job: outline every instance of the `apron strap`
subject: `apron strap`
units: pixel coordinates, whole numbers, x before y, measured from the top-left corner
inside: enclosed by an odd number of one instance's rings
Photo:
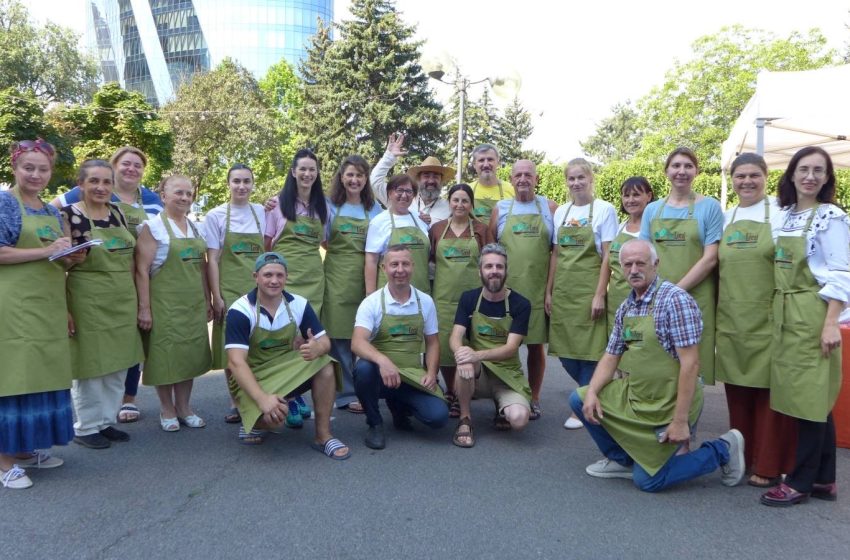
[[[295,326],[297,331],[299,325],[295,324],[295,320],[285,295],[282,291],[282,302],[284,305],[290,322]],[[260,328],[260,323],[261,315],[260,315],[259,292],[257,298],[255,305],[255,328]],[[273,324],[274,317],[272,317],[272,322]]]

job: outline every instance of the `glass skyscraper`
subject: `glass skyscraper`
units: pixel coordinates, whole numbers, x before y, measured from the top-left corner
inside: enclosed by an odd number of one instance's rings
[[[100,59],[103,81],[119,81],[125,89],[141,91],[149,102],[159,106],[171,99],[182,81],[193,74],[211,69],[226,57],[233,58],[260,79],[269,67],[283,58],[296,68],[299,61],[305,57],[310,38],[316,33],[318,18],[328,25],[333,21],[333,0],[87,0],[87,43]]]

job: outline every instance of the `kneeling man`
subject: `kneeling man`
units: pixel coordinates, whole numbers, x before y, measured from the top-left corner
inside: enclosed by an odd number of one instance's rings
[[[521,430],[528,424],[530,413],[531,389],[521,367],[518,350],[527,331],[531,308],[530,301],[518,293],[507,289],[505,285],[508,265],[506,251],[498,242],[483,246],[479,260],[479,272],[483,286],[463,293],[459,301],[450,341],[457,365],[456,387],[460,408],[460,420],[452,441],[458,447],[471,447],[475,444],[471,421],[470,402],[473,396],[493,399],[497,408],[495,428],[505,430]]]
[[[394,427],[401,430],[413,429],[409,417],[413,416],[430,428],[441,428],[448,421],[448,407],[437,383],[439,352],[437,317],[432,297],[410,285],[414,265],[410,250],[406,245],[396,244],[387,249],[382,263],[387,279],[387,284],[364,299],[357,311],[351,345],[353,353],[359,357],[353,373],[356,394],[364,409],[368,428],[365,444],[372,449],[382,449],[386,446],[382,417],[379,408],[379,399],[384,398],[392,415]],[[425,350],[425,368],[422,361],[422,351]]]
[[[635,239],[624,243],[619,256],[624,275],[633,291],[618,309],[606,351],[596,368],[589,385],[576,390],[570,397],[570,405],[604,455],[604,459],[587,467],[586,472],[596,478],[630,478],[639,489],[649,492],[656,492],[678,483],[721,469],[723,485],[734,486],[740,483],[744,475],[744,441],[740,432],[733,429],[717,439],[704,442],[700,448],[689,453],[679,449],[690,441],[692,427],[700,415],[703,404],[702,384],[699,380],[698,346],[703,329],[700,311],[694,299],[684,290],[657,277],[658,258],[653,245],[646,241]],[[612,379],[618,366],[627,375],[621,379]]]
[[[287,277],[287,262],[279,253],[270,252],[260,255],[256,261],[254,275],[257,285],[255,290],[237,300],[228,311],[225,341],[229,369],[232,373],[229,386],[241,416],[240,441],[247,444],[261,443],[266,430],[281,430],[288,411],[287,398],[311,390],[315,409],[315,439],[312,446],[332,459],[343,460],[350,456],[350,449],[330,433],[330,418],[337,385],[334,368],[329,357],[330,341],[311,306],[305,298],[284,291]]]

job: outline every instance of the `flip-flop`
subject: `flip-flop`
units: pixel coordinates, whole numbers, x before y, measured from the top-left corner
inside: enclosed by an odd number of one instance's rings
[[[118,423],[131,423],[139,421],[140,417],[140,412],[137,406],[132,403],[125,403],[120,408],[117,417]]]
[[[365,410],[362,404],[358,401],[353,401],[344,408],[349,412],[355,414],[364,414]]]
[[[312,448],[324,454],[328,457],[335,460],[346,460],[352,455],[349,447],[336,438],[331,438],[322,444],[315,442],[311,443]],[[345,455],[339,456],[335,454],[336,451],[343,448],[348,448],[348,451]]]
[[[230,424],[241,423],[241,416],[237,407],[232,407],[226,415],[225,414],[224,420],[226,423]]]
[[[769,478],[761,477],[759,478],[765,478],[766,481],[764,483],[753,480],[752,476],[758,476],[756,475],[751,475],[751,477],[747,479],[747,484],[754,487],[761,488],[767,488],[775,486],[781,482],[782,482],[782,477]]]
[[[244,427],[240,425],[238,436],[239,443],[243,445],[259,445],[263,443],[265,438],[266,432],[262,430],[253,429],[249,432],[245,432]]]

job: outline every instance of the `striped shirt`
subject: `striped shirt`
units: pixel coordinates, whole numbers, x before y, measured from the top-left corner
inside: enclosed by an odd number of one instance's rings
[[[142,206],[149,217],[152,217],[160,213],[163,209],[163,204],[158,194],[141,185],[139,188],[139,197]],[[79,186],[76,186],[67,192],[57,197],[60,200],[62,207],[68,206],[74,203],[79,202],[82,198],[82,193]],[[111,202],[116,203],[121,202],[120,198],[113,192]],[[138,203],[134,203],[133,206],[138,207]]]
[[[684,290],[672,283],[656,277],[644,295],[638,300],[633,289],[625,301],[621,304],[616,313],[614,326],[605,352],[614,355],[622,355],[626,350],[623,338],[623,317],[636,317],[649,315],[653,303],[654,310],[656,334],[664,350],[674,358],[679,359],[675,349],[696,345],[700,342],[703,326],[700,310],[695,300]]]

